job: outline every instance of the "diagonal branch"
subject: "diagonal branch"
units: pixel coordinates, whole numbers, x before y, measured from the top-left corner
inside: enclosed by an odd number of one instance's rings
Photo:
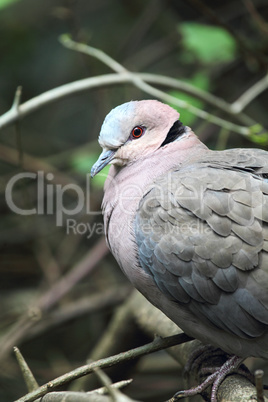
[[[231,109],[236,113],[238,113],[245,109],[248,104],[268,88],[268,72],[262,79],[257,82],[247,90],[233,103],[232,102]]]
[[[101,61],[113,70],[123,76],[129,76],[134,85],[143,91],[168,103],[174,104],[180,108],[188,110],[197,116],[205,120],[220,126],[220,127],[237,132],[243,135],[250,135],[251,131],[249,127],[238,126],[238,125],[230,122],[211,114],[188,103],[166,93],[150,85],[143,80],[140,75],[131,72],[123,66],[102,51],[93,47],[73,41],[68,35],[62,35],[59,40],[64,46],[76,51],[84,53]],[[219,102],[223,107],[233,114],[237,114],[243,110],[243,105],[240,101],[241,107],[240,111],[237,107],[230,106],[226,108],[226,104]],[[206,92],[206,99],[210,98]],[[214,97],[214,107],[215,103],[216,97]],[[257,129],[254,125],[254,131]],[[263,129],[259,126],[260,131]]]
[[[190,341],[194,338],[188,337],[185,333],[163,338],[157,337],[152,342],[134,349],[114,355],[83,366],[76,369],[51,381],[48,383],[43,385],[34,391],[17,400],[16,402],[29,402],[41,397],[49,392],[53,391],[56,387],[61,386],[71,381],[93,372],[97,368],[105,368],[110,367],[121,362],[133,359],[161,350]]]
[[[6,334],[1,337],[0,342],[0,360],[3,360],[6,355],[14,345],[19,343],[39,321],[43,315],[53,307],[65,295],[73,288],[73,286],[90,273],[101,259],[109,252],[104,238],[102,237],[90,251],[67,273],[63,276],[52,286],[35,301],[35,305],[29,308],[29,309],[11,328]]]
[[[247,116],[240,113],[248,103],[261,93],[268,86],[261,87],[262,82],[258,85],[252,87],[233,104],[231,105],[219,98],[206,92],[200,90],[179,80],[159,75],[131,72],[100,50],[83,44],[72,41],[67,35],[63,35],[60,40],[63,45],[74,50],[80,51],[98,59],[115,71],[117,74],[110,74],[94,77],[84,79],[55,88],[29,100],[22,104],[14,106],[0,117],[0,130],[5,127],[21,119],[29,114],[46,105],[76,93],[99,87],[110,85],[130,83],[141,89],[144,92],[179,107],[190,111],[197,116],[203,119],[226,129],[245,135],[258,134],[264,129]],[[162,91],[152,86],[148,82],[163,86],[163,85],[178,89],[191,94],[215,106],[219,109],[232,115],[237,115],[237,118],[245,125],[238,125],[197,108]]]

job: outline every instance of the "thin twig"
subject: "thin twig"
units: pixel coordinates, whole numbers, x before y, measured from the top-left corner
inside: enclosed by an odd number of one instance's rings
[[[156,333],[164,337],[177,333],[178,329],[175,323],[166,317],[163,313],[159,311],[146,300],[142,295],[134,291],[131,303],[129,301],[129,315],[133,315],[136,319],[138,324],[142,330],[150,336]],[[217,398],[218,401],[252,401],[256,399],[255,386],[250,382],[248,378],[233,373],[224,380],[220,386]],[[193,342],[186,343],[177,347],[166,350],[181,364],[181,367],[187,368],[191,356],[194,356],[197,350],[200,350],[201,343],[195,339]],[[223,364],[219,360],[215,361],[215,357],[213,353],[209,353],[205,361],[206,365],[214,367]],[[189,369],[189,380],[192,385],[195,384],[197,379],[195,370]],[[204,379],[202,375],[203,370],[198,370],[199,374],[199,380]],[[177,387],[184,387],[184,388],[190,384],[181,384]]]
[[[164,338],[157,337],[152,342],[128,351],[117,354],[83,366],[76,369],[49,382],[43,385],[36,390],[24,396],[15,402],[28,402],[33,401],[58,387],[83,376],[93,372],[97,368],[105,368],[110,367],[116,364],[130,360],[161,350],[183,343],[190,341],[193,339],[184,334],[180,334]]]
[[[106,397],[107,393],[107,387],[101,387],[87,392],[79,391],[73,392],[75,391],[64,391],[52,392],[43,396],[42,398],[42,402],[58,402],[69,401],[82,402],[97,401],[95,400],[102,401],[100,400],[106,401],[110,401],[110,398]],[[111,388],[118,389],[125,387],[131,383],[132,379],[126,380],[121,381],[111,384]],[[134,401],[129,399],[128,399],[128,401]],[[120,401],[122,402],[122,397]]]
[[[112,382],[105,372],[99,368],[96,368],[94,371],[97,376],[106,389],[106,393],[110,395],[111,400],[115,402],[133,402],[135,401],[131,399],[127,396],[122,393],[119,389],[112,386]]]
[[[90,295],[79,300],[74,302],[71,302],[63,306],[61,305],[56,309],[52,311],[49,315],[45,317],[34,326],[27,334],[27,339],[34,337],[41,333],[43,333],[48,330],[74,318],[80,317],[80,316],[105,309],[107,310],[112,308],[118,305],[124,301],[131,291],[131,287],[128,285],[122,286],[121,284],[120,288],[110,289],[96,294]]]
[[[186,82],[170,77],[162,75],[157,74],[145,73],[137,73],[136,75],[144,81],[155,84],[163,86],[168,87],[182,91],[204,101],[209,104],[215,106],[225,112],[231,114],[233,113],[231,105],[227,102],[220,98],[212,94],[194,86]]]
[[[19,125],[19,121],[18,119],[15,126],[16,134],[16,140],[18,152],[18,157],[17,164],[23,168],[23,150],[22,146],[21,133]],[[22,86],[19,86],[16,91],[11,109],[14,109],[18,114],[19,115],[20,114],[19,107],[21,99],[22,91]]]
[[[249,135],[254,131],[260,132],[264,129],[260,126],[253,125],[256,122],[248,121],[244,123],[252,125],[251,127],[240,126],[208,113],[174,97],[146,83],[146,74],[144,75],[128,71],[118,63],[97,49],[89,47],[93,52],[90,53],[116,70],[120,69],[122,73],[110,74],[88,78],[71,83],[55,88],[27,101],[19,106],[18,110],[12,108],[0,117],[0,130],[16,121],[20,118],[24,117],[43,106],[65,97],[90,89],[107,85],[132,83],[143,91],[149,94],[179,107],[190,111],[201,118],[225,128],[239,133],[243,135]],[[233,110],[231,106],[228,108],[227,104],[219,98],[206,93],[205,94],[193,87],[191,89],[192,94],[196,93],[201,98],[208,102],[208,100],[222,110],[235,115],[237,112]],[[176,88],[181,87],[182,91],[189,92],[190,86],[176,79]],[[155,75],[155,83],[163,86],[163,76]],[[152,82],[153,78],[151,74],[148,80]],[[77,44],[79,50],[80,44]],[[215,102],[216,98],[219,101]]]
[[[180,108],[185,109],[205,120],[220,126],[228,130],[231,130],[239,133],[243,135],[250,135],[250,128],[237,125],[211,114],[188,103],[166,93],[148,84],[144,81],[136,74],[131,72],[100,50],[74,41],[67,35],[62,35],[60,38],[61,43],[65,46],[71,49],[79,52],[81,51],[101,61],[113,70],[117,72],[122,76],[129,76],[135,86],[143,91],[168,103],[174,104]]]
[[[12,106],[11,108],[15,110],[18,110],[20,104],[22,92],[22,86],[18,86],[16,90]]]
[[[83,43],[79,43],[72,40],[69,35],[65,34],[64,34],[59,37],[59,39],[60,43],[64,46],[68,48],[93,57],[99,60],[108,66],[114,71],[118,73],[122,73],[127,72],[127,69],[125,68],[115,60],[101,50],[96,48],[94,48]]]
[[[235,114],[230,104],[212,94],[201,90],[189,84],[177,79],[161,75],[145,73],[132,73],[132,78],[128,75],[116,74],[108,74],[100,76],[87,78],[60,86],[35,97],[20,105],[19,110],[20,116],[24,117],[44,106],[71,95],[95,88],[110,85],[132,83],[134,77],[140,78],[143,81],[147,81],[154,84],[168,87],[180,90],[196,97],[216,107],[221,110],[230,114]],[[16,110],[12,108],[1,116],[0,117],[0,130],[14,123],[19,119],[19,115]]]
[[[108,249],[104,238],[101,238],[97,243],[66,275],[62,277],[46,292],[36,301],[34,306],[28,309],[28,310],[1,339],[0,348],[0,360],[4,358],[14,345],[19,343],[36,323],[41,319],[43,313],[47,312],[50,309],[65,295],[72,289],[74,285],[87,275],[108,252]]]
[[[36,390],[39,386],[28,365],[25,360],[20,351],[17,347],[14,347],[13,349],[19,365],[24,379],[27,386],[28,391],[30,392]]]
[[[70,183],[77,184],[78,186],[78,182],[72,177],[65,173],[61,172],[51,164],[43,159],[32,156],[24,153],[23,164],[24,169],[31,172],[35,172],[42,171],[45,175],[48,173],[52,173],[53,175],[50,180],[51,183],[60,184],[64,186]],[[0,144],[0,159],[9,163],[13,165],[18,165],[18,150],[2,144]]]
[[[264,402],[263,382],[263,378],[264,374],[263,370],[259,370],[261,369],[257,370],[256,370],[254,374],[256,387],[257,395],[257,401],[260,402]]]
[[[254,58],[258,63],[260,67],[267,66],[267,61],[264,54],[263,55],[255,45],[254,47],[248,38],[243,36],[232,27],[220,18],[218,10],[205,4],[205,2],[198,0],[187,0],[187,2],[193,5],[197,10],[213,23],[221,27],[231,35],[239,46],[241,50],[247,57]]]
[[[218,117],[207,112],[203,110],[191,105],[184,101],[176,98],[160,90],[153,87],[145,82],[141,80],[137,77],[133,77],[133,83],[139,88],[145,92],[168,103],[172,104],[180,108],[187,110],[197,116],[211,123],[215,124],[228,130],[230,130],[246,136],[250,135],[251,131],[249,127],[243,127]]]
[[[254,21],[259,29],[261,34],[263,35],[263,39],[265,39],[267,37],[268,33],[268,25],[266,21],[257,10],[252,0],[244,0],[244,3],[247,9],[251,15],[252,21]]]
[[[0,130],[5,127],[10,125],[17,121],[20,118],[24,117],[33,112],[39,109],[45,105],[52,103],[58,100],[74,94],[78,93],[94,88],[107,85],[119,84],[121,83],[130,82],[129,78],[122,80],[121,76],[117,74],[109,74],[106,75],[88,78],[77,81],[70,83],[64,85],[45,92],[31,99],[20,105],[18,111],[12,108],[0,117]]]
[[[240,113],[241,111],[245,109],[248,104],[268,88],[268,74],[262,78],[262,79],[257,82],[241,95],[231,106],[232,110],[236,113]]]
[[[113,388],[120,389],[125,387],[132,383],[133,380],[131,379],[127,379],[129,380],[122,380],[115,383],[112,383],[111,386]],[[96,393],[102,394],[106,394],[107,392],[107,390],[105,386],[104,387],[98,388],[91,391],[87,391],[87,395],[90,395]]]
[[[133,83],[139,87],[142,83],[146,85],[145,81],[151,81],[155,83],[161,83],[175,88],[179,88],[198,97],[215,106],[215,105],[225,111],[231,114],[238,114],[255,98],[268,87],[268,74],[250,88],[232,104],[229,104],[221,99],[182,81],[159,75],[140,73],[141,74],[132,73],[123,66],[102,51],[93,47],[73,41],[68,35],[62,35],[59,40],[64,46],[76,51],[84,53],[101,61],[117,73],[130,75],[134,79]],[[185,102],[179,101],[178,106],[184,109],[189,110],[198,115],[201,110],[197,108],[191,109],[192,107]],[[158,91],[157,89],[150,86],[142,86],[141,89],[149,93],[152,89]],[[163,93],[161,90],[161,94],[158,92],[158,97],[163,98]],[[172,97],[173,104],[176,98]],[[198,117],[204,118],[202,115]]]

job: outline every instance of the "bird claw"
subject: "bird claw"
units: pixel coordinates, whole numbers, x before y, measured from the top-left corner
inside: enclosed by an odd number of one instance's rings
[[[235,373],[244,377],[250,381],[251,383],[255,384],[255,379],[253,374],[249,372],[249,371],[246,366],[242,364],[241,366],[236,368],[235,371]],[[221,367],[202,367],[200,370],[200,374],[201,376],[205,376],[210,374],[216,371],[219,371]]]
[[[213,383],[214,379],[216,376],[217,372],[212,374],[203,382],[203,383],[195,387],[191,388],[187,390],[178,391],[171,399],[171,400],[167,402],[172,402],[183,398],[193,396],[202,393],[207,387]]]
[[[184,376],[187,377],[189,373],[194,371],[198,371],[203,363],[209,358],[216,356],[227,356],[225,352],[220,349],[215,347],[211,345],[202,345],[198,347],[190,354],[190,355],[186,364],[184,368]]]
[[[216,368],[216,370],[211,374],[199,385],[190,389],[177,392],[168,402],[174,402],[185,397],[193,396],[201,393],[210,385],[212,385],[211,392],[211,402],[217,402],[217,392],[220,385],[227,375],[231,373],[238,368],[244,359],[236,356],[231,356],[220,368]],[[198,358],[200,360],[200,354]]]

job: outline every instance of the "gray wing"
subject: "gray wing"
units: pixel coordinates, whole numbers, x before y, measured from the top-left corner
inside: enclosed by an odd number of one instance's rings
[[[244,338],[258,337],[267,330],[268,320],[268,182],[266,178],[268,156],[265,151],[260,151],[260,156],[249,163],[235,160],[232,164],[220,165],[219,160],[202,161],[169,173],[158,180],[142,199],[136,217],[135,228],[140,264],[154,279],[157,285],[166,296],[188,307],[191,312],[202,319],[208,320],[219,328]]]

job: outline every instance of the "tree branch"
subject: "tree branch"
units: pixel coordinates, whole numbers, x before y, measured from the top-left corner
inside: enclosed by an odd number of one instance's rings
[[[185,109],[205,120],[220,126],[226,129],[234,131],[244,135],[251,135],[251,130],[247,127],[239,126],[209,113],[203,110],[193,106],[188,103],[166,93],[146,83],[141,77],[141,76],[131,72],[100,50],[84,44],[78,43],[70,39],[69,35],[62,35],[60,38],[60,42],[65,46],[73,50],[84,53],[101,61],[113,70],[123,76],[129,76],[133,84],[140,89],[145,92],[168,103],[174,104],[180,108]],[[234,115],[238,112],[231,106],[230,109]],[[206,98],[208,98],[208,94],[206,94]],[[215,96],[214,101],[215,103]]]
[[[232,102],[231,108],[234,112],[235,113],[239,113],[244,109],[245,109],[248,104],[268,88],[268,74],[262,78],[262,79],[257,82],[247,90],[233,103]]]
[[[17,108],[12,108],[0,117],[0,130],[5,127],[9,126],[22,118],[46,105],[47,105],[65,97],[91,89],[107,85],[119,84],[121,83],[130,82],[129,78],[124,80],[120,75],[116,74],[109,74],[101,76],[88,78],[66,84],[43,93],[29,100],[22,104]]]
[[[134,292],[131,302],[127,302],[130,309],[129,314],[133,314],[137,322],[146,333],[152,336],[156,333],[162,336],[166,336],[178,331],[177,326],[160,311],[158,310],[145,299],[142,295],[137,292]],[[219,388],[217,398],[218,401],[232,401],[243,402],[256,400],[256,387],[248,379],[234,372],[223,380]],[[167,350],[182,366],[185,366],[193,352],[202,345],[199,341],[195,340],[193,342],[189,342],[179,346],[175,346]],[[196,373],[191,370],[189,374],[191,383],[196,383],[197,379],[195,376],[202,372]],[[215,365],[213,354],[207,360],[205,364],[209,366]],[[188,383],[184,385],[184,389],[190,388]],[[200,375],[199,381],[203,381],[205,378]]]
[[[19,365],[24,379],[27,386],[27,388],[29,392],[33,391],[39,387],[39,386],[28,365],[25,360],[20,351],[17,347],[13,347],[15,348],[13,349]]]
[[[15,345],[29,333],[30,329],[38,323],[44,313],[50,309],[66,294],[72,289],[74,285],[87,275],[108,252],[108,249],[104,238],[102,237],[92,249],[64,276],[59,279],[55,284],[39,297],[39,299],[35,301],[34,306],[30,307],[26,313],[21,317],[1,339],[0,346],[0,360],[2,360],[11,349]]]
[[[83,366],[76,369],[49,382],[40,387],[36,390],[24,396],[15,402],[29,402],[41,397],[56,388],[76,379],[93,372],[97,368],[106,368],[119,363],[133,359],[161,350],[192,340],[193,339],[184,334],[176,335],[164,338],[156,337],[152,342],[147,344],[128,351],[117,354]]]
[[[253,99],[261,92],[261,84],[254,86],[253,90],[249,89],[243,98],[241,97],[233,105],[229,105],[221,99],[209,94],[181,81],[159,75],[136,73],[130,72],[117,62],[100,50],[86,45],[74,42],[65,35],[61,37],[61,42],[67,47],[85,53],[98,59],[107,65],[117,73],[88,78],[71,83],[55,88],[29,100],[21,105],[16,104],[16,107],[11,107],[11,109],[0,117],[0,130],[5,127],[21,119],[29,114],[46,105],[73,94],[91,89],[108,85],[122,84],[131,83],[146,93],[155,97],[184,109],[188,110],[197,116],[216,125],[243,135],[257,134],[263,130],[262,127],[244,115],[237,116],[242,120],[244,124],[251,125],[251,127],[242,126],[223,119],[197,108],[150,85],[146,81],[175,88],[191,94],[200,98],[207,102],[232,115],[236,115]]]

